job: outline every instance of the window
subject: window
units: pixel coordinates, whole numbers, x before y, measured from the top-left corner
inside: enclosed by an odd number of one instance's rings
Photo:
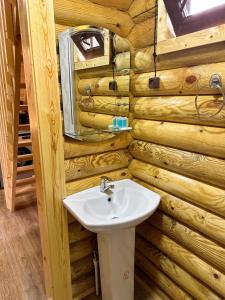
[[[93,28],[89,28],[89,29],[75,32],[71,37],[80,52],[81,56],[81,57],[85,58],[83,60],[104,56],[104,31],[97,29]]]
[[[215,26],[220,25],[225,23],[225,0],[206,0],[202,1],[198,0],[164,0],[165,6],[167,10],[169,16],[176,36],[178,36],[186,34],[204,29]]]

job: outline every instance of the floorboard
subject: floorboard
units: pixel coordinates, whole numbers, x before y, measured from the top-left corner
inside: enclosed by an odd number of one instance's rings
[[[39,228],[38,224],[37,211],[36,206],[32,206],[19,210],[14,213],[10,213],[5,207],[3,190],[0,190],[0,300],[46,300],[44,289],[44,285],[42,263],[42,259]]]

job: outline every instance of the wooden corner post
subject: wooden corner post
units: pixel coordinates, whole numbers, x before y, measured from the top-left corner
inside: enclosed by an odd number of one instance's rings
[[[67,217],[62,201],[65,194],[65,185],[62,125],[60,111],[60,99],[59,95],[57,65],[55,34],[53,0],[18,0],[21,34],[28,102],[33,148],[34,163],[37,186],[38,209],[42,246],[44,266],[46,291],[48,298],[56,300],[70,300],[72,297],[71,287],[70,268],[69,245],[68,240]]]

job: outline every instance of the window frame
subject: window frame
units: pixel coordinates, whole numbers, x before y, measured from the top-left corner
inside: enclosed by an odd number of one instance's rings
[[[174,29],[176,36],[179,36],[187,34],[217,26],[225,23],[225,3],[196,14],[188,16],[185,15],[184,10],[187,0],[185,1],[182,9],[180,9],[179,0],[164,0],[164,3]]]
[[[174,36],[169,27],[169,23],[171,22],[164,3],[164,0],[159,0],[158,14],[159,14],[158,22],[157,27],[158,34],[157,35],[157,54],[160,55],[166,54],[178,51],[190,49],[196,47],[204,46],[221,42],[225,42],[225,24],[220,25],[212,27],[191,33],[178,36]]]

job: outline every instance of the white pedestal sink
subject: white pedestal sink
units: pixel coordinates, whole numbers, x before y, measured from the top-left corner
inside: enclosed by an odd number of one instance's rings
[[[84,227],[93,232],[97,232],[98,240],[98,245],[100,264],[101,287],[103,300],[132,300],[134,293],[134,261],[135,239],[135,227],[152,215],[158,206],[160,201],[160,196],[146,188],[129,179],[126,179],[112,182],[114,185],[113,194],[109,196],[101,192],[99,186],[85,190],[81,192],[72,195],[64,199],[64,205],[69,211]]]

